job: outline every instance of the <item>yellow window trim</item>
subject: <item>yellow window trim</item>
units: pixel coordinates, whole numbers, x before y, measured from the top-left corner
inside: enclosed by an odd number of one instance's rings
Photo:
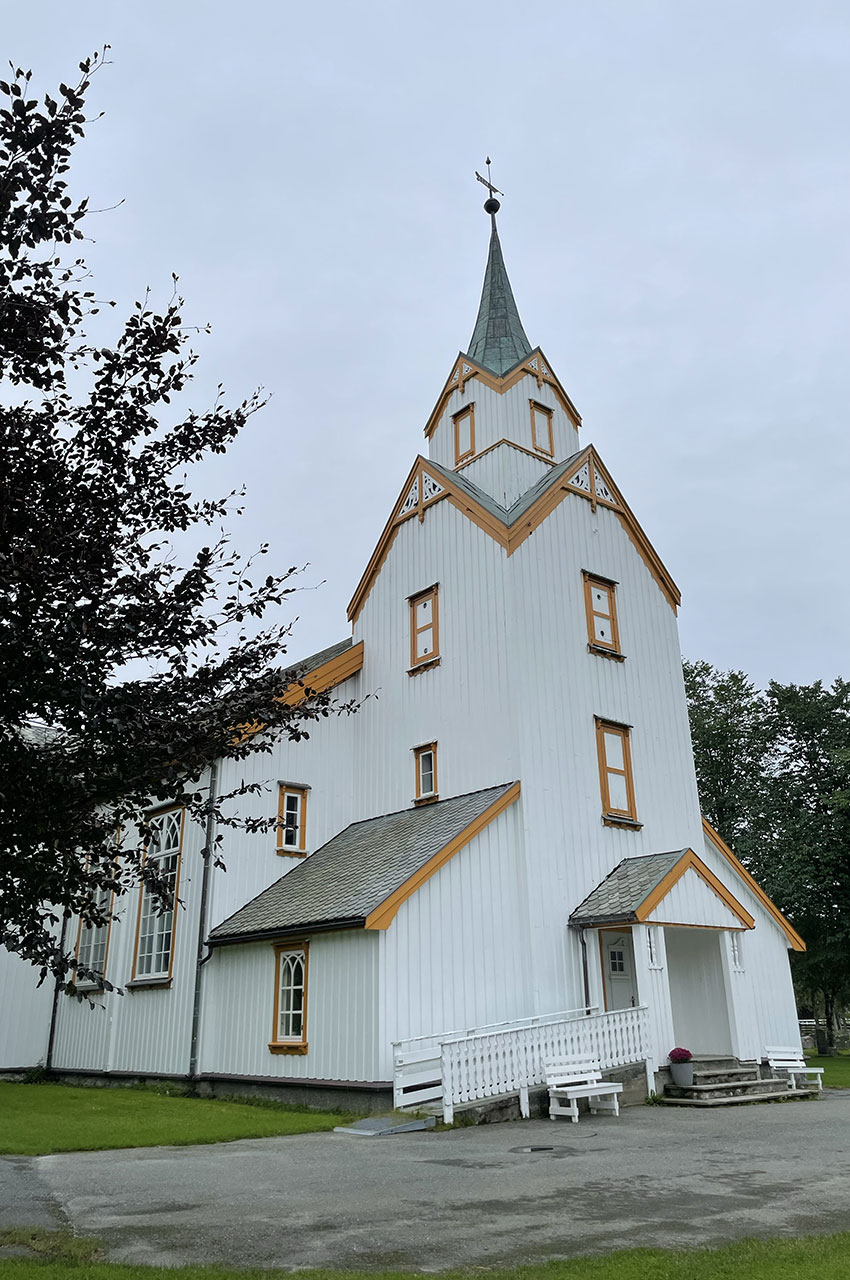
[[[439,584],[435,584],[409,598],[410,656],[410,670],[436,662],[440,657],[439,622]],[[416,607],[429,598],[432,602],[432,620],[426,627],[416,628]],[[416,645],[419,632],[428,629],[432,630],[432,652],[417,658]]]
[[[308,791],[307,787],[294,785],[286,783],[279,783],[278,823],[276,831],[276,852],[282,856],[303,856],[307,849],[306,840],[306,812]],[[301,798],[299,817],[298,844],[294,846],[288,846],[283,843],[285,807],[285,799],[288,794],[298,794]]]
[[[554,459],[554,444],[553,421],[554,412],[551,407],[547,406],[531,398],[529,404],[531,427],[532,444],[537,453]],[[536,414],[541,414],[546,418],[548,433],[548,446],[537,442],[537,427]]]
[[[603,807],[603,820],[608,819],[615,822],[622,820],[630,824],[638,824],[633,777],[630,741],[630,727],[595,715],[597,754],[601,795]],[[611,773],[622,776],[625,782],[628,810],[623,810],[612,808],[608,778]],[[622,747],[624,766],[622,770],[614,768],[609,764],[605,747],[605,733],[619,737]]]
[[[273,1025],[273,1034],[268,1046],[270,1052],[278,1054],[304,1054],[308,1053],[307,1030],[309,954],[309,942],[305,940],[286,940],[288,941],[272,944],[275,956],[275,975]],[[304,977],[301,1039],[282,1041],[277,1039],[279,1022],[280,984],[280,973],[281,955],[302,950],[304,954]]]
[[[635,912],[637,920],[643,923],[659,924],[664,922],[647,920],[673,887],[689,869],[693,869],[696,873],[740,921],[744,929],[752,929],[755,925],[754,918],[698,856],[693,850],[688,849],[674,866],[643,901]]]
[[[364,927],[370,930],[385,930],[391,924],[403,903],[457,853],[468,844],[519,797],[521,789],[518,780],[499,798],[495,801],[474,821],[436,854],[389,897],[367,916]]]
[[[621,655],[616,598],[616,589],[617,585],[614,581],[582,569],[588,641],[592,650],[605,650],[616,656]],[[603,588],[607,593],[611,609],[610,615],[603,615],[594,609],[592,594],[594,586]],[[610,644],[600,640],[595,636],[594,617],[607,617],[610,622],[612,639]]]
[[[727,861],[757,898],[787,936],[793,950],[803,952],[807,950],[805,942],[764,891],[755,879],[705,818],[703,816],[702,823],[704,832],[716,849]]]
[[[452,415],[455,466],[475,456],[475,406],[473,402]],[[469,421],[469,448],[461,452],[460,443],[460,431],[461,425],[467,417]]]
[[[348,618],[352,623],[356,622],[401,525],[416,516],[422,521],[427,508],[445,499],[503,547],[508,556],[512,555],[558,506],[571,494],[610,510],[617,518],[674,612],[682,600],[680,592],[602,463],[593,446],[589,446],[574,459],[575,474],[587,461],[604,482],[612,496],[611,503],[571,484],[567,478],[549,488],[516,523],[508,527],[456,484],[450,474],[433,474],[442,491],[401,516],[401,509],[413,482],[418,474],[422,493],[422,476],[429,473],[429,462],[421,456],[417,458],[348,607]]]
[[[415,770],[415,800],[420,801],[434,801],[438,795],[437,766],[437,741],[433,741],[414,748]],[[431,791],[423,794],[421,782],[421,758],[426,752],[431,752],[432,756],[433,787]]]

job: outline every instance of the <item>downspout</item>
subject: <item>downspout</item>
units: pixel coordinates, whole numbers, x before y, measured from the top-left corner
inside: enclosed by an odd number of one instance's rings
[[[589,975],[585,931],[583,927],[579,927],[578,931],[581,949],[584,996],[585,1010],[586,1016],[590,1016],[591,1011],[589,981]]]
[[[47,1047],[44,1065],[45,1072],[49,1072],[52,1068],[52,1060],[58,1012],[59,997],[64,984],[63,980],[57,973],[55,980]],[[66,911],[63,917],[62,926],[59,942],[59,949],[60,955],[64,955],[67,929],[69,915]]]
[[[214,806],[217,792],[218,761],[214,761],[210,767],[208,810],[205,833],[205,844],[202,852],[203,864],[198,930],[197,953],[194,987],[189,1067],[188,1074],[191,1081],[197,1078],[202,976],[202,967],[210,958],[212,953],[205,947],[207,905],[212,871],[212,854],[216,823]]]

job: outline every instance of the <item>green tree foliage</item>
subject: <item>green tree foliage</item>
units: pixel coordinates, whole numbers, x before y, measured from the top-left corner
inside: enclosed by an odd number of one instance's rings
[[[771,682],[763,694],[740,672],[719,672],[704,662],[684,663],[698,784],[704,813],[742,859],[807,942],[807,952],[794,955],[794,974],[799,989],[822,994],[831,1038],[836,1008],[850,999],[850,684],[840,679],[828,687],[819,682],[804,686]]]
[[[98,305],[75,247],[82,237],[87,203],[70,199],[66,180],[73,146],[84,135],[86,95],[100,59],[81,62],[79,82],[39,101],[30,95],[31,72],[18,71],[0,85],[0,269],[0,827],[0,940],[43,971],[66,977],[72,959],[57,943],[59,919],[78,915],[91,925],[105,922],[94,901],[102,888],[121,896],[144,879],[167,901],[167,890],[143,858],[150,805],[180,803],[203,825],[212,809],[220,822],[237,823],[226,801],[259,789],[244,785],[217,799],[201,784],[210,761],[270,749],[274,731],[298,740],[330,707],[326,694],[289,706],[276,696],[299,673],[281,668],[288,626],[264,621],[293,589],[291,574],[259,576],[233,550],[221,525],[239,496],[195,497],[186,473],[204,455],[222,453],[262,402],[257,395],[230,407],[221,395],[204,411],[174,407],[195,364],[177,293],[160,309],[139,302],[109,346],[87,339]],[[183,566],[175,558],[172,540],[197,530],[199,547]],[[260,720],[267,733],[236,734],[233,727]],[[268,824],[265,815],[243,823],[254,830]],[[122,833],[121,857],[115,858],[116,830]]]

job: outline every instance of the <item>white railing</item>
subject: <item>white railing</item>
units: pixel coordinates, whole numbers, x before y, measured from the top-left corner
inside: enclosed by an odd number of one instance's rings
[[[594,1058],[603,1070],[631,1063],[646,1062],[649,1071],[648,1024],[646,1005],[561,1021],[544,1022],[537,1026],[513,1028],[444,1043],[441,1048],[440,1065],[445,1123],[451,1123],[455,1105],[504,1094],[519,1093],[522,1115],[529,1116],[528,1089],[545,1082],[545,1064],[547,1060],[571,1057]]]
[[[653,1067],[650,1056],[646,1005],[606,1013],[585,1014],[584,1010],[539,1017],[467,1032],[456,1032],[397,1043],[395,1047],[394,1098],[395,1107],[408,1107],[442,1098],[445,1122],[452,1123],[455,1106],[505,1094],[519,1093],[521,1113],[528,1116],[528,1088],[544,1084],[546,1060],[568,1057],[594,1058],[604,1069],[645,1061],[648,1080]]]
[[[441,1054],[443,1046],[451,1043],[539,1027],[586,1017],[588,1009],[582,1008],[477,1027],[410,1038],[393,1044],[394,1082],[394,1108],[409,1108],[443,1098],[443,1083],[441,1069]],[[597,1007],[592,1005],[589,1012],[595,1012]]]

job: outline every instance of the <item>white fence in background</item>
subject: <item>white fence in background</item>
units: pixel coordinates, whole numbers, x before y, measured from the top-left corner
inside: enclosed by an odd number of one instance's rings
[[[645,1005],[606,1013],[576,1010],[470,1030],[416,1038],[394,1044],[394,1105],[398,1108],[411,1107],[442,1099],[445,1122],[451,1123],[456,1105],[512,1093],[519,1093],[522,1115],[528,1115],[528,1089],[545,1082],[545,1061],[567,1057],[594,1058],[603,1069],[645,1061],[649,1081],[653,1065],[650,1061],[647,1009]]]

